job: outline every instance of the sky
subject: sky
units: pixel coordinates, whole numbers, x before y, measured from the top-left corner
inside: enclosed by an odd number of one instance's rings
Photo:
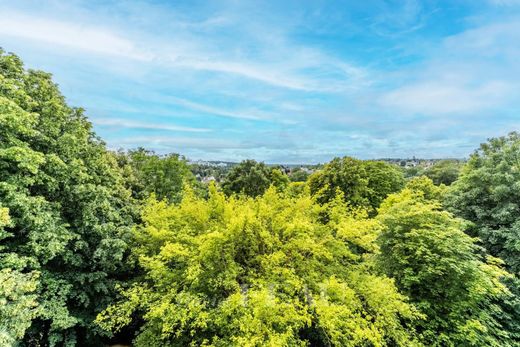
[[[70,0],[64,1],[0,0],[0,47],[21,56],[27,67],[50,72],[70,105],[84,108],[96,131],[111,149],[147,148],[160,153],[179,153],[191,159],[238,161],[249,158],[270,163],[316,163],[347,155],[362,158],[465,158],[486,139],[520,129],[520,0],[382,1],[370,0],[352,1],[132,1]]]

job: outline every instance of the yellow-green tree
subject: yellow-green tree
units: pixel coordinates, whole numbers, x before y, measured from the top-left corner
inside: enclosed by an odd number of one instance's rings
[[[256,199],[245,197],[227,197],[211,186],[209,199],[205,200],[187,192],[180,204],[169,205],[164,201],[150,200],[143,212],[144,225],[136,229],[134,254],[143,270],[143,276],[130,287],[122,291],[123,299],[98,317],[99,324],[105,329],[116,331],[139,320],[144,321],[134,341],[136,346],[371,346],[412,346],[416,344],[412,331],[405,324],[419,318],[415,311],[397,291],[392,280],[373,274],[365,259],[376,251],[374,241],[380,229],[378,221],[366,219],[363,212],[348,212],[341,197],[324,206],[317,204],[305,193],[292,198],[272,188]],[[324,212],[329,216],[327,224],[322,222]]]
[[[31,325],[32,321],[37,316],[37,305],[36,296],[33,291],[36,291],[38,272],[24,273],[8,268],[2,268],[0,271],[0,346],[11,346],[16,344],[24,335],[27,328]],[[0,207],[0,241],[10,235],[4,231],[4,227],[9,226],[10,220],[8,209]],[[4,248],[0,245],[0,251]]]

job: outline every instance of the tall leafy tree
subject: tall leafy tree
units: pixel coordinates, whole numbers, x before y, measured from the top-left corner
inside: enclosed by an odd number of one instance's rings
[[[501,279],[509,275],[499,267],[500,261],[495,258],[483,258],[475,240],[464,233],[468,223],[442,210],[439,198],[442,197],[442,188],[434,186],[432,181],[423,177],[411,181],[408,187],[398,194],[390,195],[381,206],[377,219],[381,222],[384,228],[378,239],[380,246],[380,252],[377,257],[379,267],[387,275],[394,278],[399,289],[408,296],[420,311],[426,315],[426,320],[417,321],[417,330],[422,341],[429,346],[515,346],[514,338],[508,328],[501,323],[498,303],[512,297],[506,287],[501,283]]]
[[[297,168],[290,173],[289,178],[291,181],[292,182],[306,182],[308,178],[311,175],[307,172],[300,168]]]
[[[437,185],[443,184],[448,186],[457,180],[458,177],[463,164],[462,162],[455,160],[441,160],[436,162],[430,167],[424,170],[422,174],[428,177]]]
[[[102,327],[114,332],[134,322],[137,317],[144,321],[134,341],[135,346],[385,346],[409,346],[420,345],[405,324],[420,317],[397,290],[390,279],[372,274],[365,260],[375,250],[373,241],[379,231],[379,224],[360,215],[350,214],[340,198],[325,206],[317,205],[310,196],[304,194],[291,198],[272,187],[263,195],[254,199],[241,195],[228,198],[211,187],[208,201],[187,193],[180,204],[172,205],[151,199],[143,212],[144,225],[136,230],[137,247],[133,249],[145,274],[123,293],[123,300],[107,309],[98,319]],[[325,208],[331,219],[323,225],[321,216]]]
[[[17,56],[0,51],[0,204],[9,211],[10,221],[1,234],[0,267],[3,276],[22,276],[14,290],[22,295],[23,291],[31,292],[35,280],[34,300],[38,303],[37,315],[31,322],[23,338],[28,345],[47,345],[54,346],[95,344],[100,332],[92,323],[94,316],[112,300],[116,283],[126,277],[128,240],[135,213],[129,190],[125,188],[122,175],[114,157],[94,134],[81,109],[69,107],[49,74],[40,71],[26,70]],[[0,297],[9,295],[9,281],[6,286],[0,286]],[[14,337],[19,338],[27,324],[20,324]]]
[[[507,136],[492,139],[481,145],[479,150],[472,154],[462,172],[458,181],[454,183],[446,200],[446,205],[459,216],[473,222],[474,226],[470,230],[471,234],[480,238],[488,251],[494,256],[502,258],[506,263],[509,269],[520,276],[520,134],[512,133]]]
[[[349,157],[336,158],[325,165],[323,169],[311,175],[308,182],[312,194],[316,196],[319,202],[324,203],[328,202],[334,199],[338,190],[342,192],[347,202],[353,206],[368,208],[374,210],[388,194],[398,191],[404,186],[404,178],[402,173],[397,166],[382,162],[376,161],[363,161]]]
[[[253,160],[245,160],[232,168],[226,176],[222,185],[223,190],[227,195],[238,194],[243,194],[252,197],[260,196],[272,185],[273,185],[283,190],[289,185],[289,178],[277,168],[272,169],[263,163],[260,163]]]
[[[365,161],[363,162],[368,180],[368,200],[371,208],[377,208],[388,195],[400,191],[404,186],[405,182],[403,174],[399,167],[395,165],[380,161]]]
[[[284,191],[287,189],[291,182],[287,174],[285,174],[282,170],[277,168],[272,168],[269,175],[271,185],[272,185],[277,188],[276,189],[280,191]]]
[[[478,150],[473,153],[463,169],[459,178],[452,186],[445,202],[449,209],[459,216],[472,222],[472,226],[468,229],[468,233],[479,238],[486,249],[490,254],[504,260],[507,268],[515,277],[507,281],[508,285],[517,296],[502,307],[502,312],[505,316],[504,320],[510,324],[510,330],[516,332],[516,337],[520,342],[520,134],[512,133],[507,136],[491,139],[486,143],[482,144]]]
[[[119,159],[121,164],[130,166],[132,173],[128,176],[134,180],[130,184],[135,197],[139,199],[146,199],[152,192],[158,199],[166,199],[172,202],[176,202],[180,201],[184,184],[196,185],[196,180],[185,159],[181,156],[177,154],[159,155],[151,151],[141,148],[130,151],[127,153],[119,153]]]

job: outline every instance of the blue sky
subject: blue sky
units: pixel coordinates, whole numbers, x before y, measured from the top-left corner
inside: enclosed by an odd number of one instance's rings
[[[399,157],[464,157],[489,137],[498,136],[520,128],[520,0],[424,1],[94,1],[0,1],[0,46],[21,56],[28,67],[50,71],[71,105],[84,107],[97,132],[112,149],[143,146],[161,153],[176,152],[193,159],[238,160],[251,158],[272,163],[311,163],[328,161],[335,156],[349,155],[364,158]]]

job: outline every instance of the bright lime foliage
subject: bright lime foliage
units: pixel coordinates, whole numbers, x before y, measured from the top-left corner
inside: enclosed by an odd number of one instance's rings
[[[427,318],[422,321],[417,321],[417,330],[425,344],[429,346],[509,346],[514,345],[509,333],[500,323],[496,315],[500,311],[497,303],[508,298],[510,294],[500,279],[509,275],[498,266],[502,263],[497,259],[489,257],[484,259],[474,239],[464,233],[466,223],[441,209],[440,199],[443,188],[434,186],[431,180],[424,178],[419,178],[411,181],[406,189],[397,194],[390,195],[381,206],[377,219],[385,226],[378,240],[381,250],[377,257],[379,266],[385,274],[394,278],[399,289],[408,296],[417,307]]]
[[[36,316],[38,314],[36,296],[34,292],[37,286],[37,273],[26,274],[10,269],[0,269],[0,346],[13,346],[22,338]]]
[[[95,345],[98,330],[91,324],[94,318],[111,300],[115,284],[125,276],[127,245],[134,213],[129,191],[124,186],[123,178],[113,156],[107,152],[104,145],[93,133],[81,110],[68,107],[50,75],[39,71],[25,71],[20,60],[15,55],[7,55],[0,51],[0,204],[9,210],[10,221],[0,233],[0,268],[2,279],[0,294],[8,303],[0,315],[7,315],[17,323],[1,323],[12,327],[9,338],[23,338],[28,345],[85,345],[85,341]],[[36,300],[38,304],[37,316],[30,308]]]
[[[31,321],[37,315],[36,306],[36,296],[32,293],[35,291],[37,283],[37,273],[32,273],[24,274],[14,270],[7,268],[5,269],[0,269],[0,346],[9,346],[13,345],[24,336],[26,329],[31,325]],[[7,208],[0,208],[0,241],[8,235],[3,229],[11,223]]]
[[[310,344],[320,346],[414,346],[413,332],[402,325],[418,318],[416,312],[396,290],[392,280],[371,273],[366,258],[376,251],[374,240],[380,230],[379,222],[365,218],[363,213],[349,212],[340,198],[325,206],[318,205],[306,193],[291,199],[271,188],[259,198],[226,197],[211,186],[209,200],[200,199],[188,192],[180,204],[170,205],[163,201],[150,200],[143,212],[144,225],[135,230],[136,245],[135,254],[144,272],[144,276],[122,292],[124,299],[119,303],[111,306],[97,318],[103,328],[114,331],[132,323],[138,315],[145,321],[135,340],[135,346],[305,346]],[[321,220],[324,213],[330,217],[325,225]]]
[[[323,169],[311,175],[308,182],[312,193],[322,203],[328,202],[335,198],[338,189],[343,193],[346,200],[351,206],[363,207],[373,209],[377,208],[387,195],[399,191],[404,185],[404,176],[397,166],[382,162],[376,161],[363,161],[349,157],[336,158],[325,165]]]

